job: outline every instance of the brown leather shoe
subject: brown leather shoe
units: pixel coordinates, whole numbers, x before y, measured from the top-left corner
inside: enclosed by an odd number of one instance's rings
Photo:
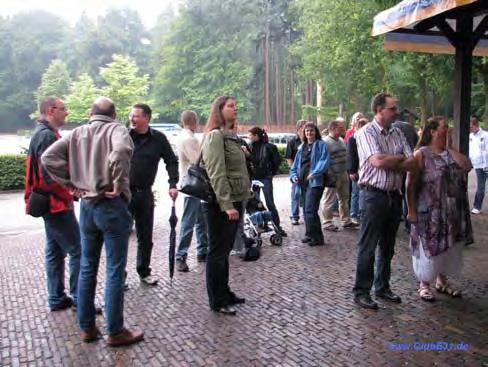
[[[88,343],[95,341],[102,338],[102,335],[99,329],[96,326],[91,329],[84,331],[86,330],[82,330],[81,334],[81,338],[83,342]]]
[[[107,339],[107,344],[110,346],[121,346],[130,345],[142,341],[144,338],[144,333],[141,331],[131,331],[125,328],[119,333],[114,335],[109,335]]]

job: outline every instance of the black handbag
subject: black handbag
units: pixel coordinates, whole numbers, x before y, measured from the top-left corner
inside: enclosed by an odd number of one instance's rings
[[[179,191],[183,193],[197,198],[208,203],[216,203],[216,197],[212,187],[207,173],[205,169],[201,164],[202,160],[202,153],[197,163],[189,166],[188,170],[181,180],[180,185]]]
[[[50,205],[50,194],[42,190],[38,189],[33,189],[31,192],[29,197],[28,214],[32,216],[37,218],[49,213]],[[32,186],[32,173],[36,174],[37,182],[39,182],[39,175],[37,169],[37,165],[32,162],[30,166],[29,184]]]
[[[50,206],[50,195],[42,190],[34,189],[30,194],[29,199],[28,214],[34,217],[41,217],[49,212]]]

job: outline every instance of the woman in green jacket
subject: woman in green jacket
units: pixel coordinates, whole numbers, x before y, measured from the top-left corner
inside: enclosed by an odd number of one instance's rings
[[[229,256],[232,249],[242,211],[242,203],[249,195],[250,182],[246,166],[246,159],[236,135],[232,131],[237,118],[237,109],[235,97],[221,96],[214,100],[206,126],[203,147],[203,161],[217,199],[215,203],[206,203],[203,208],[207,213],[209,244],[206,269],[206,277],[210,308],[214,311],[229,315],[235,315],[236,311],[232,306],[246,302],[243,298],[238,297],[229,289]]]

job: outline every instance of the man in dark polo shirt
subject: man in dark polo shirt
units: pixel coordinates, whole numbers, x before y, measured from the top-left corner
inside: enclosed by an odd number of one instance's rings
[[[377,303],[371,299],[370,292],[374,282],[375,296],[391,302],[400,303],[402,299],[390,290],[391,261],[394,253],[395,240],[402,213],[402,202],[401,189],[405,171],[411,171],[415,169],[415,162],[410,148],[403,133],[399,129],[392,126],[398,115],[397,100],[387,93],[380,93],[375,96],[372,102],[373,120],[356,133],[359,161],[359,184],[364,191],[363,206],[357,262],[355,285],[353,290],[355,303],[364,308],[378,309]],[[379,249],[376,261],[376,273],[375,270],[375,254],[377,245]]]
[[[152,286],[157,285],[158,279],[151,275],[150,263],[153,244],[152,240],[154,216],[154,199],[152,188],[157,172],[160,159],[164,160],[169,177],[169,195],[172,200],[176,200],[178,192],[176,186],[178,179],[178,161],[165,135],[160,132],[149,127],[152,112],[149,106],[145,104],[135,104],[132,109],[130,116],[131,126],[130,135],[134,144],[134,151],[131,162],[130,171],[130,187],[132,195],[130,210],[135,220],[135,224],[138,244],[136,269],[143,284]]]
[[[301,139],[302,129],[307,120],[299,120],[296,125],[296,129],[297,133],[287,144],[285,153],[285,157],[290,168],[292,166],[299,147],[302,144]],[[291,195],[291,215],[290,217],[292,225],[298,225],[300,216],[300,201],[301,193],[300,186],[296,183],[292,182]]]

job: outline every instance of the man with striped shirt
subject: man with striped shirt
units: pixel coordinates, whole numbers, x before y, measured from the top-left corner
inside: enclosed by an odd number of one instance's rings
[[[354,301],[363,308],[378,309],[377,303],[371,299],[370,291],[374,282],[376,296],[395,303],[401,303],[400,297],[392,292],[390,288],[391,261],[394,253],[395,238],[402,214],[402,201],[401,192],[403,173],[415,169],[412,151],[403,134],[398,128],[393,128],[392,123],[398,118],[398,111],[397,100],[387,93],[380,93],[373,98],[372,105],[374,119],[356,134],[360,166],[359,171],[359,185],[364,189],[362,218],[358,251],[356,277],[354,289]],[[379,248],[378,256],[376,260],[376,274],[374,270],[375,252],[377,244]]]

